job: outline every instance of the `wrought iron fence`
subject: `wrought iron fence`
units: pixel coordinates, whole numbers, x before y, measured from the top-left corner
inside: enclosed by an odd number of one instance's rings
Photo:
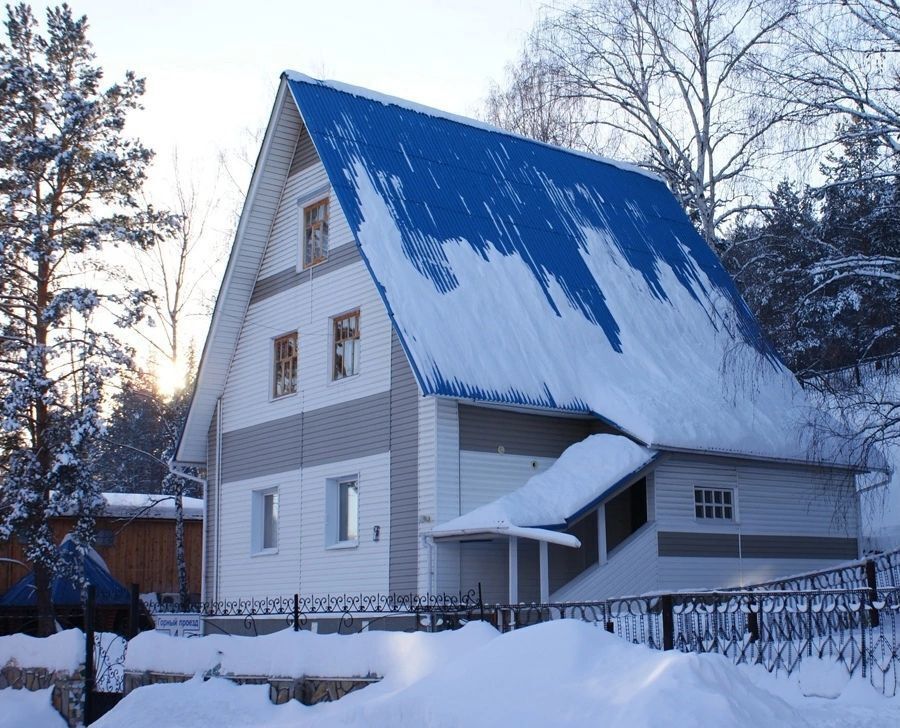
[[[648,595],[601,601],[559,604],[491,605],[484,608],[488,618],[504,631],[553,619],[574,618],[593,623],[631,642],[657,649],[674,649],[685,652],[722,654],[737,664],[760,665],[773,674],[791,675],[805,659],[823,659],[841,663],[850,675],[859,675],[888,697],[896,695],[900,686],[900,587],[875,589],[768,591],[748,590]]]
[[[259,634],[261,621],[289,626],[296,631],[307,627],[313,622],[332,621],[338,632],[351,632],[369,629],[383,620],[404,617],[414,620],[415,629],[435,629],[456,626],[461,615],[480,613],[482,603],[479,589],[473,589],[468,592],[457,594],[402,594],[282,595],[270,597],[254,597],[191,603],[184,606],[174,604],[153,602],[144,605],[151,616],[188,612],[201,616],[209,629],[230,632],[232,627],[226,623],[237,621],[248,634]]]

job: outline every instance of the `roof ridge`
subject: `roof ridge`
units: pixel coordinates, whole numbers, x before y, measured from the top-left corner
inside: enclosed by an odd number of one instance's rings
[[[665,184],[664,179],[659,175],[638,165],[591,153],[545,142],[474,119],[362,87],[335,80],[318,79],[287,68],[281,75],[288,80],[328,87],[334,90],[378,102],[384,105],[392,105],[431,117],[445,120],[484,131],[505,136],[608,165],[627,172],[631,172]]]

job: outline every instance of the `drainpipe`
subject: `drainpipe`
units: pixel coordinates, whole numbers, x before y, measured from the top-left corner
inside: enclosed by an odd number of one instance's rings
[[[422,538],[423,544],[427,548],[428,572],[428,576],[427,593],[434,594],[436,589],[435,578],[436,570],[435,566],[436,556],[436,547],[433,538],[430,534],[423,534]]]

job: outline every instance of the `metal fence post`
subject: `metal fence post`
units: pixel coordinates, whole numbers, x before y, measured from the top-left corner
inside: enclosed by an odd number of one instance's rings
[[[751,600],[748,604],[747,626],[750,637],[750,643],[755,643],[760,639],[759,620],[759,613],[753,610],[753,608],[756,600]]]
[[[484,621],[484,605],[482,591],[482,585],[480,581],[478,583],[478,601],[480,612],[480,617],[481,621]]]
[[[293,596],[293,631],[299,631],[299,594],[295,593]]]
[[[129,639],[134,638],[139,632],[140,626],[139,614],[140,605],[139,594],[139,584],[131,584],[129,614],[129,624],[128,633]]]
[[[661,595],[660,605],[662,614],[662,626],[663,650],[674,650],[674,626],[673,603],[673,598],[671,594]]]
[[[87,585],[87,592],[84,617],[85,637],[84,697],[83,695],[84,724],[88,725],[93,719],[94,715],[93,704],[93,693],[95,685],[94,644],[95,640],[94,629],[95,585]]]
[[[868,559],[865,563],[865,571],[868,594],[867,594],[870,605],[869,613],[871,627],[879,627],[880,617],[878,610],[873,604],[878,599],[877,586],[876,564],[874,560]]]

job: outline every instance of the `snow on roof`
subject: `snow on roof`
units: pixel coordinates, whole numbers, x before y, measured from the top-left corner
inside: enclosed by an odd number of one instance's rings
[[[609,494],[625,481],[654,460],[658,453],[621,436],[605,434],[596,434],[567,448],[547,470],[532,477],[520,488],[470,512],[435,527],[431,534],[437,538],[466,533],[494,532],[498,529],[517,527],[528,529],[562,528],[571,519]]]
[[[536,143],[465,120],[359,89],[289,73],[287,82],[361,251],[387,307],[423,393],[496,403],[596,414],[647,445],[663,448],[712,451],[805,461],[810,449],[800,436],[800,425],[809,419],[809,407],[794,377],[777,358],[717,257],[695,231],[677,201],[661,181],[624,166]]]
[[[106,502],[104,515],[116,517],[173,519],[175,515],[175,509],[174,496],[161,494],[144,494],[108,492],[102,494]],[[183,502],[185,520],[192,520],[203,519],[203,502],[202,498],[184,497]]]

